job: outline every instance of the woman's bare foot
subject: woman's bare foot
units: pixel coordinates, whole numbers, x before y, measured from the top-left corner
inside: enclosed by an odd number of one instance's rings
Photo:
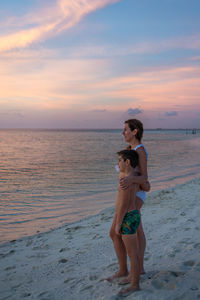
[[[122,297],[127,297],[128,296],[132,293],[140,290],[139,286],[137,287],[130,287],[126,289],[123,289],[117,294]]]
[[[106,281],[112,282],[116,279],[123,277],[128,275],[126,271],[126,273],[118,272],[113,275],[105,279],[108,280]]]

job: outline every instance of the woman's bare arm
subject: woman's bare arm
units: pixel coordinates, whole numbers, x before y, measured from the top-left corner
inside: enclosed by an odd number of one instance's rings
[[[148,182],[147,165],[147,158],[146,153],[143,147],[141,147],[137,149],[137,152],[139,156],[139,169],[140,173],[141,174],[137,175],[134,173],[131,174],[131,175],[124,177],[120,179],[120,187],[123,189],[125,189],[133,183],[136,183],[140,185],[140,189],[145,191],[149,191],[150,189],[150,183]]]

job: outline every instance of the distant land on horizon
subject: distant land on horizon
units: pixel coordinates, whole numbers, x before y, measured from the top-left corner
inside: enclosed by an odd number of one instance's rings
[[[121,128],[0,128],[1,131],[6,130],[10,131],[15,130],[22,130],[29,131],[27,130],[38,131],[107,131],[112,130],[118,131],[123,129]],[[144,128],[144,131],[177,131],[175,130],[184,131],[194,131],[194,133],[200,131],[200,128]]]

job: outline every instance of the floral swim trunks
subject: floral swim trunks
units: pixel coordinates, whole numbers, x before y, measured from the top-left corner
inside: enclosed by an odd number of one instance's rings
[[[136,233],[140,223],[140,213],[138,209],[131,211],[126,213],[122,222],[121,229],[122,234],[134,234]]]

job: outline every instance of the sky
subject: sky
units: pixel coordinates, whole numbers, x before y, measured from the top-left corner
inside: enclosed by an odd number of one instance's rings
[[[136,118],[141,120],[146,128],[200,128],[200,0],[194,0],[90,0],[8,0],[1,1],[0,8],[0,128],[122,128],[124,121],[130,118]]]

